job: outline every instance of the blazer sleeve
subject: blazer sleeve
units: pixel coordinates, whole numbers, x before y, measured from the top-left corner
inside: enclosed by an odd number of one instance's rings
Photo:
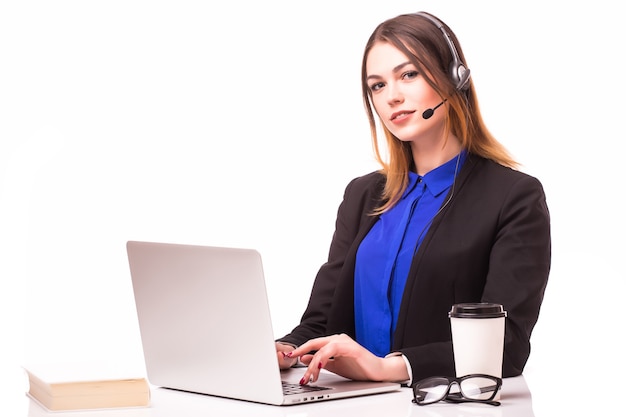
[[[379,201],[375,195],[377,191],[381,189],[377,184],[382,184],[382,175],[374,172],[367,175],[353,179],[346,187],[341,204],[339,206],[335,224],[335,229],[329,250],[328,260],[320,267],[313,284],[308,304],[299,324],[289,334],[277,340],[293,344],[299,345],[313,338],[327,335],[329,315],[336,314],[337,304],[342,308],[351,308],[349,300],[343,299],[338,304],[337,299],[337,287],[351,287],[351,283],[342,282],[352,275],[343,270],[353,268],[352,261],[346,262],[347,258],[352,259],[359,236],[364,235],[376,218],[369,214],[373,210],[374,202]],[[341,314],[341,319],[347,319],[350,315]]]
[[[496,302],[502,304],[507,312],[503,369],[503,376],[513,376],[521,374],[530,354],[530,337],[538,318],[549,274],[551,258],[550,217],[543,189],[539,181],[532,177],[525,176],[512,187],[505,200],[499,221],[500,226],[490,257],[490,266],[482,298],[486,302]]]

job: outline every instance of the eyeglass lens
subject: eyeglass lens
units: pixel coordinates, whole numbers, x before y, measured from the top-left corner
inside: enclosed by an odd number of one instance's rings
[[[424,404],[428,404],[440,401],[449,396],[458,399],[462,398],[477,401],[486,401],[493,398],[498,387],[496,381],[490,378],[478,376],[471,377],[462,379],[458,384],[458,389],[454,390],[456,383],[452,383],[447,378],[439,377],[430,378],[419,382],[415,388],[415,398],[418,403]]]
[[[481,377],[472,377],[461,381],[460,387],[463,397],[475,400],[488,400],[492,398],[497,387],[497,385],[495,381],[489,378]]]

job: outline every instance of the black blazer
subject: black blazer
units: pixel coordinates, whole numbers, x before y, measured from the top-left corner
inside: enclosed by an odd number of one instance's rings
[[[458,175],[450,202],[434,220],[412,262],[401,305],[399,318],[391,351],[402,352],[411,364],[413,381],[436,375],[455,376],[450,326],[448,312],[453,304],[465,302],[492,302],[502,304],[507,312],[503,372],[504,377],[521,374],[530,353],[530,336],[538,317],[549,273],[551,258],[550,218],[542,185],[536,178],[470,154]],[[320,269],[315,279],[308,305],[298,326],[280,340],[299,345],[312,338],[339,333],[355,336],[354,309],[354,274],[356,254],[359,244],[379,217],[370,214],[379,203],[385,178],[379,173],[374,172],[352,180],[345,190],[344,198],[339,208],[328,260]]]

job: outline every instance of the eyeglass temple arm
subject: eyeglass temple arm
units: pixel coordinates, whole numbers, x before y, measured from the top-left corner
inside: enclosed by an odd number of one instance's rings
[[[481,393],[490,392],[500,389],[501,388],[497,385],[489,385],[491,386],[480,387],[480,391]]]
[[[449,402],[455,403],[474,402],[482,403],[491,405],[495,406],[499,406],[502,404],[498,401],[490,400],[479,400],[467,399],[463,397],[462,397],[460,393],[449,393],[444,399],[444,401]]]

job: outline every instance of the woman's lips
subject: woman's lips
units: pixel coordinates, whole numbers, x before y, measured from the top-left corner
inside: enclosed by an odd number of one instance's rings
[[[413,114],[416,111],[413,110],[409,111],[399,111],[392,114],[390,120],[395,123],[399,123],[405,120]]]

